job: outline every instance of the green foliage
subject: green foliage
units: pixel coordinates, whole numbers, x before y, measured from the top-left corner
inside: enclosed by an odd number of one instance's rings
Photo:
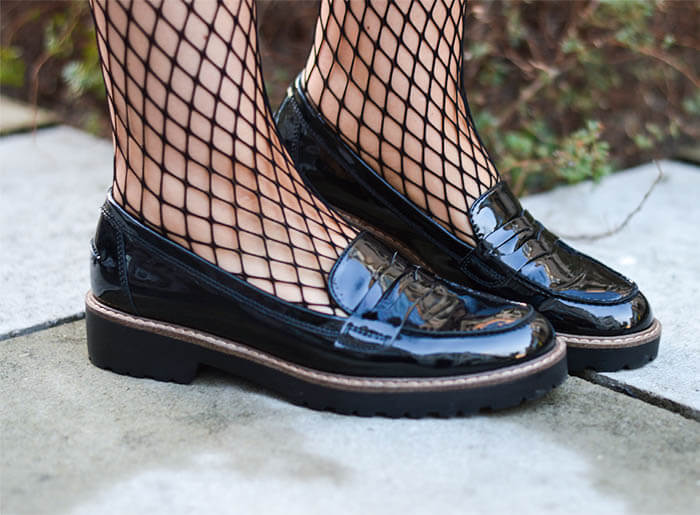
[[[70,9],[65,12],[59,12],[50,17],[44,28],[44,47],[47,55],[53,58],[68,58],[73,52],[73,42],[70,36],[74,29],[72,22],[69,17],[74,14]]]
[[[30,102],[37,102],[44,99],[41,94],[45,91],[52,95],[51,99],[59,104],[80,105],[81,109],[69,111],[70,120],[93,132],[101,132],[100,127],[104,127],[104,103],[105,94],[94,30],[87,2],[45,2],[39,5],[28,2],[24,10],[16,8],[14,23],[9,23],[13,28],[13,36],[25,44],[21,51],[19,44],[0,47],[0,85],[19,88],[28,85],[25,91]],[[41,39],[37,54],[36,35]]]
[[[609,161],[609,144],[601,139],[602,125],[595,121],[589,121],[584,128],[576,131],[564,138],[559,145],[559,149],[554,152],[554,161],[555,169],[559,175],[569,183],[575,183],[589,178],[597,181],[612,171],[611,165]]]
[[[20,87],[24,85],[25,68],[25,64],[22,58],[21,50],[16,47],[6,46],[0,46],[0,86],[7,86]]]
[[[675,142],[699,138],[700,103],[699,80],[700,59],[697,21],[700,17],[700,2],[665,2],[661,0],[611,0],[567,2],[519,2],[474,0],[468,21],[465,83],[476,124],[500,170],[519,193],[549,188],[561,182],[571,183],[589,179],[598,180],[613,169],[657,157],[671,148]]]
[[[683,100],[683,108],[689,115],[696,116],[700,116],[700,90],[697,90],[694,95],[690,95]]]
[[[86,95],[91,95],[101,99],[105,97],[105,92],[99,60],[99,56],[96,45],[91,45],[84,48],[79,60],[73,60],[64,65],[62,72],[62,76],[68,87],[70,95],[74,98],[80,97]]]
[[[95,37],[94,28],[91,24],[81,23],[87,12],[86,5],[72,4],[65,10],[54,14],[47,22],[44,31],[44,47],[47,55],[58,60],[62,60],[61,75],[66,84],[69,96],[74,99],[82,96],[91,95],[99,99],[103,99],[105,94]]]

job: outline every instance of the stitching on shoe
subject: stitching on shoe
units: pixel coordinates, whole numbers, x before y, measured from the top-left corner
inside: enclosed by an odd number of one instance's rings
[[[651,327],[643,331],[633,335],[616,337],[596,337],[576,336],[558,332],[558,336],[565,341],[568,346],[587,348],[610,347],[631,347],[647,343],[660,335],[662,327],[658,319],[655,319]]]
[[[86,297],[86,305],[97,315],[112,319],[116,322],[170,337],[179,337],[193,344],[253,361],[304,380],[354,390],[386,392],[387,391],[405,391],[445,389],[445,390],[483,386],[501,383],[512,377],[526,376],[546,368],[547,366],[564,358],[566,346],[561,339],[556,339],[554,348],[547,354],[528,363],[493,372],[484,372],[467,376],[457,376],[438,378],[360,378],[310,369],[281,359],[238,343],[206,333],[163,322],[133,316],[113,309],[103,305],[89,292]]]
[[[101,211],[105,219],[111,227],[116,239],[118,256],[117,257],[117,262],[121,286],[125,291],[131,307],[137,315],[139,312],[134,301],[129,283],[128,272],[126,268],[126,256],[125,243],[123,234],[119,229],[119,222],[102,206]]]

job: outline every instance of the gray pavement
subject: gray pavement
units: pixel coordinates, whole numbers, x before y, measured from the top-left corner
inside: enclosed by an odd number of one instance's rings
[[[36,127],[41,127],[57,123],[57,117],[51,112],[44,109],[38,108],[5,96],[0,95],[0,135],[7,134],[14,132],[25,131],[31,130]]]
[[[0,138],[0,281],[3,291],[0,297],[0,336],[67,317],[74,317],[84,309],[83,298],[89,286],[88,273],[89,240],[94,229],[99,209],[109,185],[112,167],[112,144],[69,127],[57,127]]]
[[[673,162],[662,163],[666,176],[625,229],[603,239],[570,242],[634,278],[647,294],[665,327],[659,359],[642,369],[602,376],[617,389],[675,405],[683,416],[579,378],[572,378],[541,401],[502,413],[447,420],[395,420],[345,417],[294,407],[261,390],[214,371],[206,371],[190,387],[120,376],[91,367],[87,359],[83,321],[60,324],[51,329],[36,329],[83,315],[83,296],[88,287],[87,268],[88,242],[111,175],[111,144],[65,126],[0,138],[0,360],[0,514],[86,513],[402,513],[700,513],[699,340],[700,323],[693,311],[699,291],[700,263],[694,253],[700,217],[700,169]],[[657,174],[652,164],[607,177],[601,184],[567,187],[525,199],[525,205],[555,231],[568,234],[605,232],[636,206]]]
[[[700,236],[700,168],[676,162],[664,161],[660,163],[664,176],[654,189],[643,207],[622,230],[610,236],[593,241],[568,240],[575,247],[590,254],[635,280],[646,295],[664,327],[658,359],[643,368],[604,375],[620,382],[700,410],[700,317],[695,311],[700,299],[700,256],[697,249]],[[572,235],[586,235],[603,233],[617,227],[638,204],[658,175],[657,167],[652,163],[612,175],[598,184],[587,183],[561,188],[525,199],[523,204],[554,232]]]
[[[342,513],[484,513],[659,514],[700,512],[700,434],[696,422],[574,377],[541,401],[493,415],[451,419],[401,420],[347,417],[299,408],[216,371],[207,371],[189,387],[121,376],[90,366],[86,356],[84,324],[80,321],[0,343],[2,405],[2,486],[4,514],[247,513],[313,514]]]

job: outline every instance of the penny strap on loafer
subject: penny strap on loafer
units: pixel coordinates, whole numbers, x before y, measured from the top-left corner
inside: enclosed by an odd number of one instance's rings
[[[409,262],[367,232],[362,232],[352,243],[336,263],[329,277],[329,290],[335,302],[350,315],[341,329],[337,343],[342,344],[349,342],[355,345],[362,341],[373,344],[391,345],[405,328],[423,332],[469,332],[473,335],[497,332],[511,329],[529,320],[533,313],[529,306],[510,304],[504,305],[502,300],[485,296],[481,299],[476,293],[465,290],[461,292],[448,287],[446,283],[432,274]]]
[[[462,268],[469,270],[477,257],[498,269],[501,278],[499,286],[504,286],[515,274],[519,274],[539,287],[550,291],[560,298],[578,302],[617,303],[627,300],[637,293],[636,285],[602,264],[574,250],[549,231],[521,206],[519,202],[505,183],[499,183],[484,194],[474,203],[469,212],[471,224],[479,242],[477,248],[462,262]]]

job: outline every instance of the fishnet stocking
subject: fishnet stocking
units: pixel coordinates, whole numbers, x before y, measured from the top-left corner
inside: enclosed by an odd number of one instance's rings
[[[313,46],[304,73],[306,93],[322,114],[352,148],[394,187],[423,209],[434,219],[463,240],[474,243],[467,210],[478,197],[499,180],[496,169],[478,138],[460,87],[461,78],[463,17],[465,0],[407,0],[396,2],[377,0],[322,0]]]
[[[115,156],[114,199],[132,215],[200,256],[272,294],[322,312],[340,312],[332,304],[326,290],[327,273],[355,233],[307,190],[279,141],[264,90],[257,40],[254,0],[91,0],[114,134]]]

